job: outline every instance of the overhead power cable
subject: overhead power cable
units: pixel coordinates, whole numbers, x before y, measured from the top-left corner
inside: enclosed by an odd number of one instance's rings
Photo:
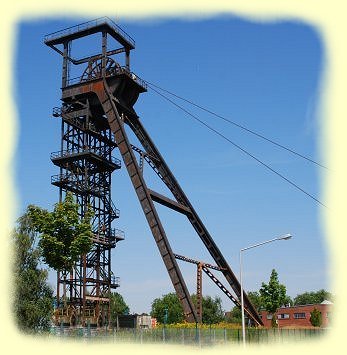
[[[317,165],[324,169],[328,169],[327,167],[316,161],[311,158],[299,153],[294,150],[275,141],[269,138],[268,138],[261,134],[242,125],[223,116],[215,112],[195,103],[194,102],[176,94],[157,85],[147,81],[146,82],[151,89],[154,87],[179,99],[188,103],[214,116],[245,131],[258,137],[266,141],[299,157]]]
[[[255,160],[269,170],[303,193],[315,201],[322,206],[327,207],[318,199],[314,196],[309,193],[292,181],[255,156],[240,146],[218,131],[200,119],[189,111],[172,100],[154,88],[152,86],[151,89],[163,98],[181,110],[207,128],[219,136],[250,157]]]

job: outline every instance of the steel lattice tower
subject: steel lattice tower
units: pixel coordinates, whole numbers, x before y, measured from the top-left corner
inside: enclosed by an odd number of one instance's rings
[[[62,285],[67,285],[67,292],[70,302],[70,309],[63,308],[62,315],[56,317],[72,323],[79,316],[83,324],[89,320],[100,325],[109,320],[109,291],[118,286],[111,271],[111,250],[124,235],[112,229],[112,221],[120,215],[111,200],[111,172],[120,168],[120,161],[112,157],[112,150],[117,147],[121,156],[173,286],[182,305],[186,320],[190,322],[201,322],[201,307],[197,310],[194,306],[176,259],[197,263],[196,261],[174,254],[154,203],[158,203],[186,216],[216,264],[212,267],[220,271],[236,295],[235,297],[208,271],[207,264],[202,264],[198,267],[200,284],[202,269],[236,305],[240,306],[241,289],[239,282],[160,153],[143,126],[133,107],[141,93],[147,91],[146,83],[130,71],[130,51],[135,48],[135,41],[109,18],[101,18],[45,36],[45,43],[63,56],[62,81],[62,108],[54,110],[54,115],[62,118],[61,143],[60,151],[52,154],[52,162],[60,167],[60,174],[52,178],[52,183],[60,188],[60,200],[67,191],[73,192],[77,199],[82,217],[88,203],[92,206],[95,213],[93,224],[94,231],[93,248],[89,254],[83,257],[73,270],[65,275],[58,275],[58,297]],[[79,59],[71,57],[71,46],[73,41],[96,33],[101,34],[101,50],[99,54]],[[143,172],[145,162],[152,168],[158,177],[171,193],[174,198],[170,198],[148,188]],[[244,292],[245,312],[254,324],[262,324],[261,319]],[[71,65],[84,66],[78,79],[69,79],[69,69]],[[131,144],[125,129],[125,124],[130,128],[141,144],[142,149]],[[121,46],[112,50],[108,48],[109,36]],[[123,54],[125,65],[121,66],[115,57]],[[134,154],[139,154],[139,162]]]
[[[62,97],[62,107],[53,109],[53,117],[61,117],[61,145],[60,150],[51,154],[51,161],[60,168],[60,173],[51,177],[51,183],[59,188],[61,202],[68,191],[73,193],[78,204],[80,217],[84,215],[87,206],[93,210],[92,228],[94,233],[92,250],[85,256],[84,254],[71,272],[57,274],[57,292],[58,308],[55,313],[56,324],[61,323],[73,325],[77,323],[100,325],[109,323],[109,294],[111,290],[119,286],[119,278],[115,277],[111,269],[111,251],[119,241],[124,239],[124,232],[112,226],[112,222],[119,217],[119,211],[111,200],[111,173],[121,167],[121,161],[112,156],[113,149],[117,146],[104,114],[94,103],[95,99],[89,95],[77,98],[71,97]],[[89,81],[101,74],[103,62],[98,56],[85,58],[76,63],[70,56],[72,41],[89,34],[82,31],[90,29],[93,24],[88,23],[77,28],[67,29],[45,37],[45,43],[63,55],[62,91],[72,83],[69,77],[69,68],[72,63],[76,65],[87,63],[87,67],[78,82]],[[116,64],[108,58],[105,66]],[[67,305],[63,302],[64,294],[68,300]],[[63,52],[59,50],[58,45],[63,45]]]

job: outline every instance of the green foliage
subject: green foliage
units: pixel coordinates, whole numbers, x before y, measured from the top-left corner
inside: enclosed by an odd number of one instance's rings
[[[250,301],[254,307],[258,312],[263,308],[264,308],[261,296],[260,296],[259,292],[255,291],[253,292],[251,291],[247,293],[247,295]]]
[[[326,300],[332,301],[333,297],[331,293],[323,289],[320,290],[315,292],[306,292],[302,294],[298,294],[294,299],[294,305],[318,304]]]
[[[33,205],[28,206],[28,213],[33,223],[34,229],[41,234],[39,244],[42,251],[42,255],[45,262],[49,266],[57,270],[70,270],[81,255],[90,251],[92,244],[92,232],[90,222],[92,216],[91,209],[87,210],[84,217],[81,222],[78,213],[78,204],[74,202],[72,194],[69,193],[63,202],[56,204],[52,212]]]
[[[110,304],[111,320],[112,324],[116,324],[117,322],[117,317],[120,315],[130,314],[129,313],[130,310],[129,307],[125,302],[123,298],[119,293],[115,292],[116,293],[111,293],[110,298]]]
[[[170,293],[165,295],[160,298],[156,298],[152,303],[151,316],[156,318],[160,323],[164,323],[165,308],[167,308],[168,312],[167,324],[179,323],[184,321],[184,315],[182,306],[176,294],[177,293]],[[213,324],[221,322],[224,318],[224,314],[221,305],[221,300],[218,296],[213,299],[211,296],[203,296],[202,301],[202,307],[203,311],[202,318],[202,322],[206,324]],[[191,297],[194,305],[196,306],[196,295],[192,295]]]
[[[259,291],[261,299],[261,302],[266,311],[273,314],[272,322],[272,326],[275,326],[275,313],[279,307],[285,304],[289,297],[286,294],[286,288],[284,285],[280,284],[278,280],[278,276],[277,271],[273,269],[271,274],[270,279],[268,284],[263,283]]]
[[[222,303],[221,298],[217,297],[216,296],[213,300],[211,296],[203,296],[202,303],[203,310],[202,313],[202,322],[206,324],[215,324],[220,322],[225,319],[224,318],[224,313],[222,309]]]
[[[311,315],[310,320],[311,324],[315,327],[320,327],[322,324],[322,315],[320,311],[315,308],[314,308],[312,312],[309,314]]]
[[[53,292],[47,283],[47,271],[38,268],[40,257],[40,252],[36,245],[35,234],[33,224],[27,212],[17,220],[18,224],[12,235],[14,247],[14,263],[13,267],[15,288],[14,293],[13,305],[16,322],[20,330],[29,333],[35,333],[41,331],[48,331],[50,327],[52,312],[53,314]]]
[[[165,308],[167,308],[168,312],[167,324],[176,323],[181,323],[184,319],[183,309],[181,304],[176,294],[177,293],[168,293],[170,294],[163,295],[162,298],[157,298],[152,302],[151,309],[151,316],[156,318],[160,323],[164,323]]]
[[[224,313],[222,309],[221,303],[222,303],[221,299],[219,297],[215,297],[214,299],[210,296],[203,296],[202,299],[202,323],[207,324],[215,324],[220,322],[225,319],[224,318]],[[192,301],[196,308],[197,302],[197,298],[195,294],[191,295]]]
[[[260,310],[264,308],[262,303],[262,299],[258,291],[251,291],[247,293],[247,295],[250,301],[254,307],[259,313],[261,311]],[[242,319],[241,308],[237,306],[234,306],[230,312],[229,316],[227,317],[227,321],[230,323],[240,324],[242,323]]]
[[[226,318],[227,323],[242,324],[242,317],[241,308],[237,306],[234,306],[231,310],[229,314]]]

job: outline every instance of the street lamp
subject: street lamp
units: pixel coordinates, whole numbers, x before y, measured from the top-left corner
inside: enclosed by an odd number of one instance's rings
[[[242,252],[265,244],[280,240],[288,240],[292,238],[292,234],[287,234],[282,236],[278,237],[247,247],[240,250],[239,258],[240,262],[240,273],[241,293],[241,301],[242,321],[242,336],[243,346],[247,345],[246,344],[245,337],[245,325],[244,304],[243,287],[242,266]]]

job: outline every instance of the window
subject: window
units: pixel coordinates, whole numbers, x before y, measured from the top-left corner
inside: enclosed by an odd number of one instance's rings
[[[273,315],[271,314],[267,314],[266,318],[269,320],[271,320]]]
[[[305,319],[306,317],[305,313],[294,313],[294,319]]]
[[[278,314],[277,317],[279,319],[289,319],[289,314]]]

